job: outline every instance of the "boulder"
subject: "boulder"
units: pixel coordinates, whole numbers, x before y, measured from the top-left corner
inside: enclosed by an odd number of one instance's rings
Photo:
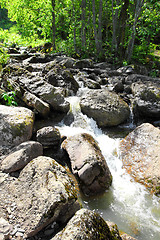
[[[71,219],[63,230],[54,236],[51,240],[80,240],[78,239],[86,240],[84,239],[93,240],[99,240],[97,239],[106,240],[111,240],[113,239],[111,235],[111,233],[107,224],[100,216],[99,214],[93,211],[85,209],[82,209],[76,212],[76,213]]]
[[[140,116],[145,117],[151,118],[155,118],[159,119],[160,117],[160,83],[158,87],[158,84],[157,86],[152,83],[133,83],[131,87],[135,100],[134,99],[135,110]]]
[[[24,142],[19,145],[20,146],[15,147],[9,155],[5,158],[3,160],[1,163],[1,171],[9,173],[14,172],[23,168],[33,159],[39,156],[43,155],[43,148],[41,144],[37,142],[31,141],[27,141],[29,142]]]
[[[77,60],[74,65],[75,68],[83,69],[84,68],[92,68],[93,66],[93,61],[90,59],[84,59],[80,60]]]
[[[22,170],[18,179],[2,176],[0,188],[1,192],[0,199],[0,209],[6,209],[6,213],[8,217],[10,225],[12,223],[14,230],[17,225],[23,230],[23,238],[25,238],[33,236],[49,224],[52,223],[57,223],[61,226],[66,223],[72,217],[76,211],[80,209],[80,205],[77,199],[77,192],[73,181],[65,169],[54,160],[48,157],[40,156],[32,161]],[[13,238],[18,235],[13,234]]]
[[[54,109],[61,112],[68,112],[69,110],[70,104],[65,100],[63,95],[62,93],[62,89],[58,88],[56,88],[52,85],[43,80],[42,78],[38,77],[28,78],[22,77],[19,79],[19,83],[25,88],[33,94],[37,95],[38,97],[52,106],[53,108]]]
[[[84,133],[85,134],[78,134],[67,138],[62,144],[62,148],[64,148],[67,152],[69,156],[71,163],[71,168],[73,173],[77,178],[79,182],[81,190],[82,190],[84,194],[89,195],[95,195],[108,189],[111,184],[112,180],[112,177],[109,169],[105,160],[97,143],[93,138],[93,137],[88,134]]]
[[[55,69],[51,69],[45,76],[45,79],[51,84],[56,87],[60,87],[65,88],[65,91],[67,96],[77,92],[79,88],[79,84],[77,82],[74,78],[70,70],[61,70],[54,68]]]
[[[90,89],[100,89],[101,87],[99,83],[94,80],[88,78],[88,77],[81,75],[83,76],[79,76],[77,80],[80,82],[82,82],[84,87],[86,87]]]
[[[123,162],[124,167],[135,179],[137,181],[145,185],[152,192],[156,194],[160,194],[160,129],[155,127],[148,123],[144,123],[138,127],[133,131],[124,139],[120,143],[120,155]]]
[[[58,129],[51,126],[47,126],[49,127],[43,127],[43,128],[38,130],[36,135],[37,141],[41,143],[44,147],[56,146],[57,148],[60,145],[61,137],[60,133]]]
[[[85,94],[81,97],[80,104],[82,112],[88,116],[89,117],[94,119],[100,127],[115,126],[120,124],[124,122],[128,118],[130,114],[130,110],[128,104],[121,99],[117,94],[110,92],[106,89],[99,89],[95,90],[89,90],[85,92]]]
[[[27,141],[31,138],[34,120],[34,115],[32,111],[23,107],[15,107],[0,105],[0,144],[1,146],[5,145],[4,146],[8,145],[15,146],[25,141]]]
[[[45,102],[39,98],[37,97],[33,94],[27,91],[25,91],[21,99],[26,103],[26,105],[32,108],[41,115],[41,116],[46,117],[48,116],[50,112],[50,108],[49,104]]]

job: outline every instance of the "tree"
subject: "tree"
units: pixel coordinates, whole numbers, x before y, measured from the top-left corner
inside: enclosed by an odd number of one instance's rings
[[[136,4],[134,16],[134,21],[132,27],[130,39],[128,45],[126,52],[126,58],[128,62],[130,62],[133,51],[134,44],[135,42],[136,30],[136,26],[141,12],[143,4],[144,4],[144,0],[136,0],[135,3]]]

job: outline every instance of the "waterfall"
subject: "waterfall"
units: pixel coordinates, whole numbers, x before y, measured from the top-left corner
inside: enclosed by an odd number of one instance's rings
[[[125,169],[122,168],[122,163],[119,157],[119,150],[118,146],[121,139],[111,138],[102,132],[98,127],[95,121],[82,114],[79,103],[79,95],[81,95],[83,90],[81,89],[77,96],[70,97],[67,99],[71,105],[70,113],[68,113],[73,115],[73,119],[72,123],[67,126],[62,122],[58,127],[62,135],[69,136],[79,133],[88,133],[93,136],[98,143],[105,158],[113,177],[113,181],[112,185],[109,190],[102,195],[97,197],[92,198],[82,197],[83,206],[92,210],[96,210],[104,219],[114,222],[118,225],[119,229],[129,234],[139,240],[160,240],[160,199],[155,196],[151,196],[151,194],[146,190],[144,186],[134,181],[130,175],[126,173]]]

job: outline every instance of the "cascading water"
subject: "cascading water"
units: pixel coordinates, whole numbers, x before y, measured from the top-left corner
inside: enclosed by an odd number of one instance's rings
[[[92,210],[96,210],[104,219],[114,222],[118,225],[119,229],[129,234],[139,240],[160,240],[160,199],[155,196],[151,196],[149,192],[140,184],[135,182],[126,172],[122,167],[122,163],[119,157],[118,148],[119,143],[120,139],[113,138],[113,139],[109,137],[100,130],[97,126],[95,121],[82,114],[79,104],[79,97],[75,96],[67,98],[71,105],[71,109],[70,111],[73,116],[73,121],[68,127],[62,122],[58,127],[62,135],[70,136],[79,133],[86,132],[92,135],[98,143],[105,158],[109,167],[113,177],[113,181],[112,185],[109,190],[105,192],[102,196],[92,198],[82,197],[83,206]],[[78,94],[80,95],[82,94],[81,89]]]

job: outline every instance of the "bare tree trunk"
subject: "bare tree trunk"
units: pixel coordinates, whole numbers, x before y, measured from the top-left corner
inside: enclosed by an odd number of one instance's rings
[[[123,4],[121,10],[120,15],[118,21],[119,25],[118,30],[118,37],[117,41],[118,47],[118,52],[121,59],[125,56],[124,50],[125,34],[126,27],[126,23],[128,16],[127,9],[128,11],[129,4],[129,0],[124,0],[124,6]]]
[[[134,17],[134,21],[133,23],[131,36],[130,38],[126,52],[127,61],[130,62],[132,56],[134,45],[136,33],[136,27],[141,11],[144,1],[145,0],[137,0],[135,11]]]
[[[77,48],[76,37],[76,25],[75,12],[75,6],[74,2],[75,4],[74,0],[72,0],[73,16],[74,26],[73,32],[74,36],[73,40],[74,44],[74,48],[75,52],[77,52]]]
[[[114,0],[112,0],[112,25],[113,29],[112,42],[112,52],[115,51],[117,51],[118,46],[117,43],[117,29],[118,29],[117,25],[118,21],[118,15],[119,11],[118,7],[115,11],[115,14],[114,11]],[[120,3],[119,0],[116,0],[116,6],[119,6]]]
[[[95,4],[95,0],[92,0],[92,7],[93,17],[93,21],[94,37],[95,41],[96,51],[99,57],[100,54],[101,56],[102,50],[102,16],[103,2],[104,1],[100,0],[99,5],[99,16],[98,25],[98,29],[97,31],[96,22],[96,13]]]
[[[92,5],[93,19],[93,24],[94,34],[95,44],[97,52],[98,52],[98,36],[96,26],[96,15],[95,4],[95,0],[92,0]]]
[[[86,44],[86,32],[85,27],[86,13],[86,0],[82,0],[81,6],[82,10],[81,19],[82,22],[81,27],[81,34],[82,48],[85,48]]]
[[[56,30],[55,21],[55,0],[52,0],[52,39],[53,49],[55,50],[56,49],[55,40],[55,34]]]
[[[103,6],[103,0],[100,0],[99,5],[99,12],[98,27],[98,40],[99,44],[98,48],[100,48],[98,50],[101,55],[102,51],[102,20]]]

